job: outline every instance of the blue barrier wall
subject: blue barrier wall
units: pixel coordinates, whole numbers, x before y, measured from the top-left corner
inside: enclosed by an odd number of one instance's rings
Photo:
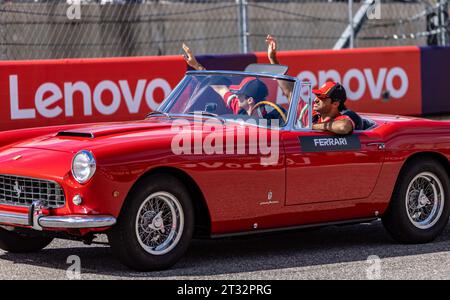
[[[431,114],[445,114],[450,113],[450,47],[425,47],[421,49],[421,73],[422,95],[422,114],[426,115]]]

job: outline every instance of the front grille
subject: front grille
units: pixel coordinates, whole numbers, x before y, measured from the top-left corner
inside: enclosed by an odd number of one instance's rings
[[[40,200],[45,208],[57,208],[65,205],[65,197],[62,188],[55,182],[25,177],[6,175],[0,175],[0,204],[19,206],[30,206],[33,201]]]

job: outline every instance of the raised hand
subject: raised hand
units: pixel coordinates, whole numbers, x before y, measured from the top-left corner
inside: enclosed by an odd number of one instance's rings
[[[205,69],[196,59],[191,49],[184,43],[182,44],[182,48],[185,53],[183,56],[187,64],[196,70],[205,70]]]
[[[266,43],[268,48],[267,50],[268,54],[268,58],[271,64],[278,64],[278,61],[276,56],[277,46],[277,42],[275,38],[269,34],[266,38]]]

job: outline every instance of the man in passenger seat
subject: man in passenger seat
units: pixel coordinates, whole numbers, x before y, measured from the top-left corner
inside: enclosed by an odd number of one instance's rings
[[[342,103],[340,105],[340,111],[339,109],[341,115],[348,116],[353,122],[354,126],[354,130],[364,130],[364,124],[362,118],[358,114],[353,111],[349,109]],[[268,48],[268,58],[271,64],[279,64],[276,53],[277,49],[277,43],[276,39],[272,36],[268,34],[266,41]],[[289,96],[292,92],[292,88],[286,87],[284,86],[280,86],[284,94]],[[303,107],[299,107],[300,111]],[[346,90],[340,85],[342,89]],[[316,114],[313,114],[313,118],[314,116]]]
[[[316,96],[313,102],[313,109],[316,113],[313,117],[313,122],[312,129],[319,130],[328,131],[336,134],[340,134],[344,135],[352,133],[355,128],[355,124],[350,117],[341,113],[346,108],[344,104],[347,98],[345,90],[341,84],[330,81],[328,81],[318,89],[313,89],[312,91]]]

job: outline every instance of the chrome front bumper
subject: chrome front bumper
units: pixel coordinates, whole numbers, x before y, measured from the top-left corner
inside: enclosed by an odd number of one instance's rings
[[[0,224],[7,226],[12,226],[16,225],[21,226],[29,226],[36,230],[42,230],[46,228],[75,229],[88,228],[99,228],[113,226],[116,222],[116,217],[105,215],[78,215],[56,216],[49,216],[42,214],[42,207],[33,204],[30,209],[28,214],[24,214],[0,211]]]

